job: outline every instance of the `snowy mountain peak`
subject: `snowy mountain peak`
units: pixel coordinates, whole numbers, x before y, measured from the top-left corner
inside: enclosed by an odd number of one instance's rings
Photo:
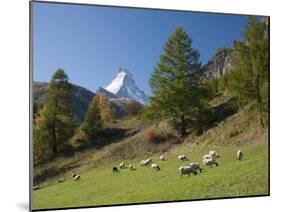
[[[131,78],[133,78],[132,74],[127,70],[128,69],[122,68],[120,67],[118,71],[116,77],[117,75],[121,75],[125,76],[126,75],[130,77]]]
[[[129,78],[129,80],[134,81],[131,74],[126,69],[122,68],[121,67],[115,76],[113,80],[105,89],[112,93],[116,95],[123,85],[125,81],[126,78]]]
[[[147,104],[148,102],[148,98],[143,91],[140,90],[136,85],[132,75],[127,69],[121,68],[120,68],[113,80],[105,89],[118,97],[126,98],[137,101],[143,104]]]

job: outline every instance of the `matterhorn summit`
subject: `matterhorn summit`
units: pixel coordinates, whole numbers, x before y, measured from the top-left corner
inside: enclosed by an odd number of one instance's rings
[[[138,102],[144,105],[148,103],[148,98],[143,91],[140,90],[136,85],[132,75],[127,69],[122,68],[121,67],[111,83],[105,88],[108,91],[121,98],[127,98]]]

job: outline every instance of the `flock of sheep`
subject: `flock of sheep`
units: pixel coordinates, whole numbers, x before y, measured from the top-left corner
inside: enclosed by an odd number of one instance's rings
[[[198,170],[201,174],[202,169],[200,166],[200,164],[196,162],[192,162],[187,166],[180,166],[178,170],[181,178],[184,175],[188,175],[192,174],[197,175]],[[220,155],[215,151],[209,151],[209,153],[203,156],[203,160],[202,162],[204,166],[210,166],[208,167],[218,166],[217,158],[220,158]],[[147,158],[149,159],[141,160],[140,165],[144,167],[148,167],[151,163],[151,168],[156,171],[160,171],[160,167],[159,164],[153,163],[151,158]],[[116,166],[112,167],[112,172],[115,173],[120,171],[118,170],[123,169],[127,168],[124,162],[121,162],[118,169]],[[243,154],[241,150],[238,150],[236,156],[237,160],[240,161],[242,160]],[[80,175],[78,174],[72,173],[71,176],[75,182],[80,180]],[[179,155],[177,160],[184,161],[188,161],[188,159],[186,155]],[[168,159],[163,155],[161,155],[160,158],[161,161],[165,161]],[[131,170],[136,170],[136,168],[131,164],[129,164],[128,167]],[[57,184],[65,181],[65,179],[64,178],[57,180]]]
[[[181,179],[183,175],[187,175],[190,176],[190,174],[197,175],[198,170],[201,174],[202,169],[200,166],[200,164],[196,162],[191,162],[193,163],[189,163],[189,165],[185,166],[180,166],[178,170],[179,172]],[[219,165],[216,158],[220,158],[220,155],[215,151],[209,151],[209,153],[203,156],[203,159],[202,164],[205,166],[213,167],[214,165],[217,166]],[[151,163],[151,166],[152,170],[156,171],[160,171],[160,167],[159,164],[153,163],[151,158],[147,158],[149,159],[141,160],[140,165],[144,167],[148,167]],[[124,169],[127,168],[124,162],[123,162],[119,164],[119,165],[119,169],[115,166],[113,167],[112,168],[112,172],[115,173],[120,172],[119,170],[120,169]],[[71,178],[72,176],[73,180],[78,182],[81,178],[80,174],[75,173],[71,173]],[[241,161],[243,157],[243,154],[241,150],[238,150],[236,155],[237,161]],[[179,155],[177,160],[184,161],[188,161],[188,159],[186,155]],[[158,158],[162,161],[166,161],[168,159],[162,155]],[[63,183],[65,180],[65,178],[61,178],[55,182],[59,183]],[[128,167],[131,170],[136,170],[136,168],[131,164],[129,164]],[[32,190],[36,190],[40,188],[39,186],[34,186]]]
[[[202,169],[200,166],[200,164],[196,162],[192,162],[187,166],[180,166],[178,170],[181,178],[184,175],[188,175],[192,174],[197,175],[198,170],[201,174]],[[220,158],[220,155],[215,151],[209,151],[209,153],[203,156],[203,160],[202,162],[204,166],[210,166],[208,167],[218,166],[217,158]],[[160,171],[160,167],[159,164],[153,163],[150,157],[149,159],[142,160],[140,163],[141,166],[148,167],[151,163],[151,168],[156,171]],[[243,154],[241,150],[238,150],[236,156],[237,160],[240,161],[242,160]],[[188,159],[186,155],[179,155],[177,160],[183,161],[187,161]],[[119,164],[119,168],[121,169],[125,169],[126,167],[125,163],[123,162]],[[119,172],[118,168],[115,165],[112,169],[113,173]],[[129,164],[128,168],[131,170],[136,170],[132,164]],[[160,155],[160,160],[164,161],[168,159],[163,156],[165,155]]]

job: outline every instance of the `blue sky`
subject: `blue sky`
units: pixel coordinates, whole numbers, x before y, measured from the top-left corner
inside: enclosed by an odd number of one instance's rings
[[[33,53],[34,81],[49,81],[56,69],[63,68],[68,75],[71,82],[82,86],[94,91],[100,86],[104,87],[108,85],[111,81],[120,67],[126,68],[132,73],[139,88],[150,94],[150,89],[148,83],[149,77],[158,61],[166,40],[177,26],[183,26],[193,40],[193,48],[199,50],[202,63],[204,64],[214,55],[216,48],[223,47],[231,47],[233,40],[241,40],[243,28],[247,20],[246,16],[203,13],[182,12],[159,10],[135,9],[104,7],[77,5],[44,3],[35,2],[33,5],[33,36],[34,46]]]

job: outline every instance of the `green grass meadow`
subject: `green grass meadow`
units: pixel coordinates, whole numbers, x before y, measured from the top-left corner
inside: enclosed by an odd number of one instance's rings
[[[159,172],[154,171],[149,167],[142,167],[138,164],[143,158],[136,158],[132,160],[125,160],[126,165],[132,164],[136,167],[135,171],[127,169],[123,169],[118,173],[112,173],[112,166],[116,166],[122,161],[113,161],[84,172],[80,174],[82,179],[77,183],[69,176],[64,183],[54,183],[33,192],[33,209],[73,207],[94,206],[98,206],[116,204],[123,204],[153,202],[180,200],[186,200],[212,198],[233,197],[257,195],[266,195],[269,193],[268,182],[268,145],[267,138],[260,139],[260,141],[248,144],[241,147],[233,146],[217,146],[209,147],[199,146],[188,154],[189,161],[183,162],[177,160],[177,155],[181,153],[185,155],[188,151],[184,146],[167,154],[168,161],[159,161],[159,154],[156,154],[151,157],[154,162],[159,164],[161,168]],[[216,150],[222,157],[218,159],[219,166],[214,168],[204,167],[204,170],[196,176],[183,176],[181,179],[178,173],[178,167],[193,161],[198,162],[202,162],[202,155],[206,154],[209,150]],[[236,152],[240,147],[244,154],[243,162],[236,161]]]

